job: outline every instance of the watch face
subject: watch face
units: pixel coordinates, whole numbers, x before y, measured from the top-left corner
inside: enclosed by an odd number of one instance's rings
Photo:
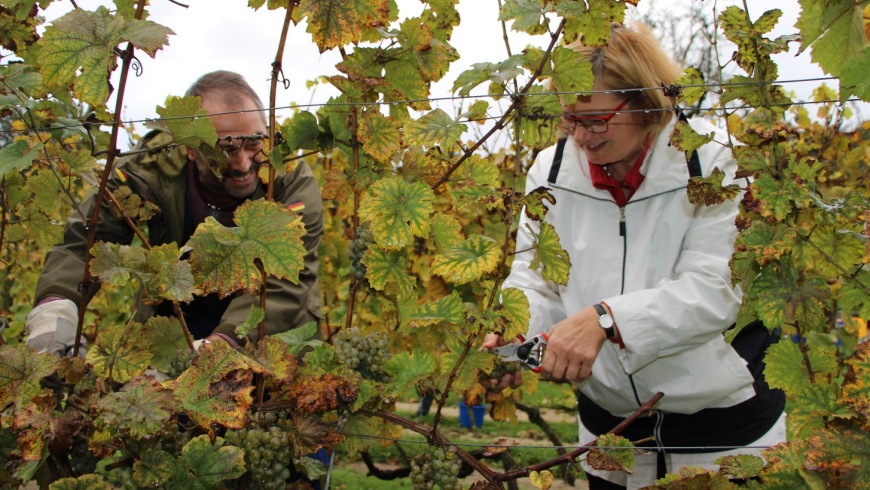
[[[607,314],[599,316],[599,325],[603,328],[608,329],[606,328],[610,328],[614,325],[614,321],[613,319],[609,314]]]

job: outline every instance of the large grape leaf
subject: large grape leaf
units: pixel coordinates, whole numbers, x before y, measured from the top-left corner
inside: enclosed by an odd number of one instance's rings
[[[0,148],[0,180],[11,170],[27,168],[31,166],[33,161],[44,147],[43,143],[37,143],[32,146],[27,141],[21,140],[17,140]]]
[[[804,252],[812,264],[812,268],[824,278],[831,281],[835,280],[841,275],[841,271],[850,269],[855,264],[861,264],[867,250],[867,238],[856,233],[851,233],[847,230],[834,224],[833,226],[825,225],[816,227],[813,231],[812,236],[808,239],[814,246],[804,247]]]
[[[498,167],[490,161],[482,159],[477,155],[472,155],[453,175],[454,179],[450,191],[454,199],[456,207],[461,208],[468,206],[476,206],[482,201],[486,202],[489,209],[502,205],[503,201],[501,194],[497,189],[500,183]]]
[[[144,372],[148,367],[153,356],[146,347],[149,343],[142,324],[132,322],[128,324],[111,324],[102,326],[96,341],[88,350],[86,360],[92,367],[93,372],[99,377],[108,379],[120,383],[125,383]]]
[[[365,152],[380,162],[388,162],[401,150],[401,135],[393,120],[387,118],[378,112],[374,111],[366,111],[361,119],[358,134],[361,143]]]
[[[746,454],[740,454],[723,457],[716,460],[716,463],[720,465],[720,472],[730,478],[746,480],[757,477],[763,468],[765,464],[764,460],[758,456]]]
[[[39,58],[45,82],[53,86],[63,86],[73,82],[75,96],[84,102],[99,106],[107,100],[110,93],[108,75],[114,68],[114,48],[125,40],[152,57],[168,42],[168,36],[174,34],[172,30],[148,20],[125,19],[121,16],[112,15],[106,7],[100,6],[94,11],[75,9],[55,21],[48,27],[39,43],[40,49]]]
[[[197,96],[180,97],[172,96],[165,101],[166,107],[158,106],[156,110],[161,119],[146,122],[146,127],[162,130],[170,134],[174,142],[195,149],[203,150],[213,147],[218,140],[218,135],[210,118],[204,117],[207,113],[201,106],[201,98]]]
[[[687,67],[684,71],[680,78],[676,80],[675,84],[684,88],[678,99],[690,106],[697,103],[709,90],[705,83],[703,73],[694,67]]]
[[[502,336],[506,339],[514,339],[518,334],[523,334],[528,330],[530,317],[529,302],[524,292],[517,288],[507,288],[502,291],[501,298],[501,308],[500,312],[508,319]]]
[[[272,374],[271,381],[283,384],[288,384],[293,381],[297,367],[297,361],[295,356],[290,354],[290,348],[288,344],[283,341],[271,336],[267,336],[258,342],[252,356],[252,358],[267,368]]]
[[[433,355],[419,348],[415,348],[412,353],[406,352],[402,352],[394,355],[385,363],[384,367],[385,371],[393,377],[393,380],[387,387],[388,392],[397,396],[401,396],[412,386],[422,379],[432,374],[436,368],[436,362]]]
[[[870,347],[870,343],[864,342],[856,347],[856,351],[846,362],[848,367],[844,379],[840,399],[840,403],[846,404],[866,419],[870,419],[870,382]]]
[[[802,43],[802,51],[811,46],[812,61],[818,64],[827,74],[839,76],[846,65],[852,60],[858,59],[867,46],[867,42],[861,20],[861,7],[848,0],[831,0],[824,2],[809,0],[799,0],[802,8],[796,27],[800,28]]]
[[[462,232],[462,227],[456,218],[450,215],[438,213],[432,218],[431,233],[431,237],[434,241],[439,252],[441,252],[451,247],[464,240],[465,238]]]
[[[681,121],[677,123],[671,136],[671,143],[681,150],[686,153],[687,157],[694,151],[700,148],[706,144],[712,141],[715,134],[714,132],[703,135],[697,133],[687,122]]]
[[[466,125],[458,122],[441,109],[436,109],[415,120],[409,120],[405,125],[403,131],[406,144],[430,147],[437,144],[444,150],[448,150],[456,144],[467,129]]]
[[[545,13],[553,9],[549,4],[545,7],[537,0],[507,0],[502,6],[500,11],[499,18],[500,21],[513,21],[510,27],[514,30],[534,35],[544,34],[547,33],[548,25],[544,16]]]
[[[523,143],[535,149],[542,149],[556,143],[558,119],[562,114],[562,107],[558,96],[546,93],[546,89],[539,85],[535,85],[529,91],[527,96],[521,98],[518,110],[520,117],[520,135]]]
[[[413,296],[416,286],[416,278],[406,273],[406,259],[393,252],[386,252],[371,246],[365,253],[361,261],[366,267],[368,281],[374,289],[396,294],[399,299],[405,299]]]
[[[740,185],[733,184],[722,186],[725,174],[716,166],[708,177],[694,177],[690,178],[687,191],[689,201],[694,205],[717,205],[729,200],[734,200],[741,191]]]
[[[759,319],[770,329],[781,326],[786,320],[788,305],[792,293],[797,286],[796,272],[793,265],[787,261],[781,261],[764,268],[749,289],[748,296],[754,306]]]
[[[870,77],[867,77],[867,73],[870,73],[870,49],[866,48],[856,58],[849,60],[843,68],[840,80],[841,88],[841,97],[847,98],[850,92],[865,101],[870,101]]]
[[[610,37],[612,23],[623,23],[625,16],[626,4],[636,4],[636,0],[630,0],[625,2],[609,0],[587,0],[584,6],[584,2],[559,2],[555,9],[559,16],[565,19],[564,39],[567,44],[580,38],[586,46],[598,46],[606,44]]]
[[[552,52],[552,71],[541,74],[551,78],[555,88],[559,92],[568,92],[559,95],[562,105],[573,105],[577,99],[575,93],[585,90],[589,90],[594,81],[591,65],[584,55],[572,49],[558,45]]]
[[[488,62],[472,64],[471,68],[463,72],[458,75],[451,90],[454,93],[458,92],[460,96],[465,97],[469,95],[473,89],[482,83],[489,81],[499,84],[502,84],[523,74],[523,70],[521,67],[525,61],[523,55],[514,55],[503,61],[498,63],[490,63]]]
[[[311,34],[314,41],[318,46],[321,52],[351,44],[356,44],[363,39],[365,29],[383,27],[389,23],[390,17],[390,0],[319,0],[300,2],[293,11],[293,19],[297,24],[304,18],[308,19],[306,32]]]
[[[463,284],[480,279],[483,275],[494,271],[501,258],[501,249],[499,244],[491,238],[481,235],[474,235],[465,241],[451,248],[441,255],[436,256],[432,266],[432,272],[455,284]]]
[[[534,258],[529,266],[534,270],[540,268],[542,276],[545,280],[554,282],[561,285],[566,285],[569,277],[571,264],[569,255],[561,246],[559,237],[555,229],[550,223],[542,222],[540,225],[540,233],[533,237]]]
[[[253,389],[253,373],[269,373],[265,367],[235,350],[227,342],[214,342],[200,346],[198,354],[190,368],[182,373],[177,380],[170,382],[167,386],[174,390],[176,399],[184,411],[200,426],[207,427],[216,422],[229,428],[240,429],[247,425],[247,413],[253,401],[250,394]]]
[[[170,484],[175,478],[177,487],[180,480],[186,483],[189,479],[186,466],[182,460],[176,459],[173,455],[161,450],[150,450],[143,453],[140,459],[133,464],[133,482],[141,488],[167,488],[163,486]]]
[[[829,420],[836,418],[846,418],[853,415],[846,409],[837,405],[837,398],[839,390],[836,385],[824,382],[818,382],[810,385],[796,397],[794,406],[790,411],[786,420],[789,437],[800,438],[808,437],[816,431],[825,427]]]
[[[296,356],[305,347],[315,347],[323,342],[312,338],[317,334],[319,327],[317,323],[312,321],[286,331],[270,336],[273,338],[279,339],[287,345],[287,350],[291,355]]]
[[[87,474],[77,477],[69,477],[59,479],[49,484],[48,489],[51,490],[112,490],[114,487],[108,482],[106,482],[102,475],[96,474]]]
[[[773,388],[781,389],[792,399],[806,396],[812,386],[799,345],[789,339],[784,339],[768,348],[765,358],[765,377],[769,385]],[[833,350],[818,347],[808,349],[807,355],[818,383],[823,381],[822,375],[826,374],[830,375],[837,368],[836,354]],[[826,410],[832,408],[828,406]]]
[[[263,200],[247,201],[237,208],[234,218],[236,227],[225,227],[209,216],[198,228],[187,244],[193,248],[190,260],[197,293],[216,292],[226,296],[238,290],[256,291],[263,285],[263,278],[255,262],[259,258],[266,273],[298,284],[298,274],[304,267],[304,258],[307,252],[302,240],[306,232],[301,217],[275,202]]]
[[[407,321],[407,325],[412,328],[421,327],[428,327],[443,322],[455,325],[461,324],[465,322],[465,308],[461,298],[457,292],[453,291],[451,295],[443,297],[433,302],[424,303],[415,310]]]
[[[291,152],[300,149],[312,150],[318,148],[317,139],[320,132],[317,119],[313,114],[307,111],[300,111],[295,113],[284,121],[280,128],[280,134]]]
[[[365,197],[360,206],[360,217],[368,223],[377,244],[387,249],[397,249],[410,244],[414,236],[425,238],[429,235],[430,217],[433,211],[432,201],[435,195],[428,186],[421,182],[410,183],[399,177],[389,177],[376,182],[371,186],[372,194]]]
[[[176,244],[172,243],[156,246],[149,250],[142,248],[103,242],[97,242],[91,250],[94,258],[91,263],[91,273],[98,277],[105,283],[117,286],[124,286],[132,276],[139,280],[146,295],[145,301],[154,304],[164,300],[179,302],[192,301],[194,281],[189,262],[179,260],[180,253]]]
[[[40,210],[36,204],[32,202],[15,206],[15,212],[20,219],[20,222],[15,224],[20,234],[36,241],[39,246],[43,248],[48,248],[63,241],[63,227],[53,220],[51,220]],[[10,233],[16,233],[15,229],[11,227]]]
[[[122,431],[136,439],[148,438],[162,430],[170,420],[173,413],[173,395],[171,391],[161,386],[155,379],[148,377],[138,377],[117,392],[111,392],[99,401],[97,405],[100,415],[96,422],[96,426],[104,430],[117,431]]]
[[[183,448],[181,456],[194,476],[184,487],[196,490],[217,490],[221,481],[234,479],[240,477],[246,470],[244,459],[244,449],[230,445],[225,445],[224,438],[216,437],[213,444],[208,434],[204,434],[190,440]]]
[[[178,319],[174,317],[155,316],[148,319],[145,324],[144,328],[150,347],[153,356],[150,363],[150,366],[162,372],[170,372],[172,360],[174,359],[179,349],[187,349],[188,345],[181,325]]]
[[[401,101],[411,101],[407,104],[411,108],[419,111],[431,109],[431,105],[427,99],[430,94],[429,87],[415,62],[404,60],[397,60],[384,64],[384,77],[387,82],[384,101],[388,102]],[[403,121],[407,119],[407,109],[401,108],[400,104],[390,104],[390,116],[397,121]]]
[[[820,431],[814,436],[807,438],[807,445],[805,468],[820,472],[827,480],[828,488],[847,488],[857,490],[870,489],[870,465],[866,464],[870,459],[870,435],[868,431],[857,428],[841,430],[828,430]]]
[[[587,455],[587,463],[597,470],[632,472],[634,466],[634,445],[627,439],[621,436],[610,434],[603,434],[598,438],[597,447],[591,449]]]
[[[765,483],[773,489],[803,490],[820,489],[825,488],[824,483],[819,475],[809,472],[803,471],[803,464],[806,459],[806,441],[801,440],[789,443],[781,443],[761,452],[768,464],[762,472],[762,477]]]
[[[44,377],[51,375],[55,370],[55,360],[50,354],[37,354],[23,342],[15,347],[5,345],[0,347],[0,411],[12,403],[17,409],[27,404],[32,398],[45,392],[40,385],[40,380]]]

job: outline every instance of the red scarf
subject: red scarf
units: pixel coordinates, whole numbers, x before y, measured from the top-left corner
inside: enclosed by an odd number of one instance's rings
[[[603,166],[589,162],[589,166],[591,178],[594,187],[598,189],[608,190],[618,205],[621,207],[625,206],[628,201],[644,180],[644,175],[639,172],[647,153],[650,145],[647,143],[635,163],[622,182],[616,180],[607,173]],[[622,189],[628,189],[627,193]]]

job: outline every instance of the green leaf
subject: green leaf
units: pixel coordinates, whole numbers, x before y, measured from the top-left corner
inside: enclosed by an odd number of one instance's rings
[[[563,112],[559,97],[555,95],[545,95],[544,87],[536,85],[530,89],[527,96],[521,98],[518,111],[521,116],[520,123],[520,135],[524,144],[536,149],[542,149],[555,143],[558,132],[558,121]]]
[[[421,111],[430,109],[431,105],[427,100],[430,94],[428,85],[416,64],[409,61],[399,60],[384,64],[384,77],[388,83],[384,101],[388,102],[399,101],[411,101],[408,105],[413,109]],[[407,120],[407,110],[396,104],[390,105],[391,117],[397,121]]]
[[[42,212],[38,208],[33,202],[22,205],[16,206],[15,211],[20,217],[20,222],[26,224],[23,230],[26,236],[35,240],[41,248],[47,248],[59,243],[63,243],[63,227],[55,221],[51,220]]]
[[[588,8],[584,8],[584,2],[561,2],[555,9],[558,15],[566,20],[564,31],[564,39],[566,43],[573,42],[579,38],[586,46],[602,46],[610,39],[611,23],[624,23],[626,4],[636,2],[618,2],[610,0],[587,0]]]
[[[749,297],[755,305],[756,313],[769,330],[783,325],[787,317],[786,312],[791,294],[796,287],[796,272],[790,262],[777,263],[769,265],[762,270],[758,278],[756,278],[748,292]]]
[[[466,125],[456,121],[441,109],[436,109],[415,120],[411,120],[406,123],[403,130],[406,144],[430,147],[437,144],[444,150],[448,150],[456,144],[467,129]]]
[[[38,208],[47,215],[51,216],[61,201],[57,196],[62,195],[63,190],[59,181],[55,173],[50,170],[44,169],[40,169],[36,174],[29,177],[25,188],[26,192],[33,194],[33,202]]]
[[[529,302],[525,294],[522,290],[515,288],[507,288],[502,291],[501,300],[502,313],[507,317],[508,322],[505,326],[505,330],[501,335],[506,339],[514,339],[518,334],[523,334],[528,330],[530,317]]]
[[[472,64],[471,68],[461,73],[457,77],[451,90],[454,93],[458,92],[460,96],[464,97],[468,96],[475,87],[487,81],[490,81],[501,85],[523,74],[523,69],[519,67],[524,63],[524,55],[514,55],[503,61],[498,63],[478,63]]]
[[[181,325],[177,318],[171,317],[154,316],[148,319],[145,324],[144,330],[150,346],[150,350],[153,356],[149,365],[159,371],[167,373],[171,371],[171,364],[179,349],[188,349],[187,342]]]
[[[734,184],[722,186],[726,174],[715,166],[710,175],[706,177],[691,177],[687,189],[688,199],[694,205],[704,205],[708,206],[721,204],[728,200],[733,200],[740,194],[741,190],[739,185]]]
[[[153,58],[158,50],[168,43],[168,36],[175,33],[169,29],[151,21],[141,20],[127,20],[120,16],[113,16],[105,7],[101,6],[95,11],[74,9],[48,26],[39,44],[41,48],[39,56],[45,82],[53,86],[63,86],[73,82],[76,97],[88,104],[102,105],[108,98],[110,92],[108,75],[114,68],[114,49],[120,43],[129,42]]]
[[[483,275],[494,271],[501,258],[501,249],[498,243],[491,238],[481,235],[474,235],[465,241],[451,248],[441,255],[436,256],[432,266],[432,272],[456,284],[463,284],[480,279]]]
[[[365,253],[361,261],[366,267],[366,276],[371,286],[376,290],[396,294],[399,299],[412,297],[416,288],[416,278],[406,273],[406,260],[396,253],[384,251],[371,246]]]
[[[258,258],[266,273],[298,284],[298,272],[304,268],[304,258],[307,252],[302,239],[306,232],[301,217],[278,203],[264,200],[245,202],[235,210],[234,223],[238,226],[231,228],[225,227],[209,216],[198,228],[187,244],[193,248],[190,260],[197,293],[203,294],[213,292],[228,295],[238,290],[257,291],[262,286],[264,279],[256,264]]]
[[[818,12],[817,7],[808,9],[809,15],[821,14],[815,31],[820,35],[815,39],[809,37],[805,38],[802,45],[804,49],[811,44],[812,61],[816,63],[828,74],[835,76],[839,76],[850,61],[860,58],[867,45],[861,17],[862,8],[846,0],[833,0],[824,3],[823,12]],[[809,19],[802,13],[797,25],[803,31],[807,26]],[[801,6],[806,8],[807,0],[801,0]]]
[[[456,218],[447,214],[443,214],[439,213],[434,216],[432,220],[431,231],[431,239],[434,241],[439,252],[443,252],[444,250],[449,248],[464,240],[465,238],[460,224]]]
[[[684,71],[681,77],[676,80],[675,84],[684,87],[679,99],[690,106],[699,102],[704,95],[709,91],[705,84],[703,73],[694,67],[687,67]]]
[[[164,300],[179,302],[187,302],[192,300],[194,283],[190,265],[185,261],[178,260],[180,253],[175,243],[156,246],[149,250],[142,248],[103,242],[99,242],[90,250],[94,258],[91,264],[91,273],[110,285],[123,286],[128,282],[131,276],[136,278],[140,281],[146,295],[145,301],[154,304]]]
[[[311,113],[307,111],[300,111],[287,118],[281,126],[280,131],[282,137],[288,146],[290,151],[294,151],[300,149],[313,150],[317,148],[317,138],[319,134],[319,129],[316,117]]]
[[[194,479],[189,488],[207,490],[217,490],[221,481],[238,478],[245,473],[244,451],[240,448],[229,445],[224,445],[224,438],[216,437],[213,445],[206,433],[188,441],[182,450],[182,458],[193,473]]]
[[[809,390],[811,386],[806,366],[804,364],[804,358],[797,343],[786,338],[768,348],[765,358],[765,377],[771,388],[782,389],[792,399],[805,395]],[[823,373],[811,359],[814,373],[819,374]],[[818,362],[822,370],[827,370],[823,359]],[[824,351],[817,354],[825,355]]]
[[[808,239],[814,246],[804,247],[804,252],[811,261],[813,268],[819,275],[828,280],[836,280],[841,274],[841,270],[849,270],[856,264],[860,264],[867,252],[866,237],[855,233],[850,233],[846,230],[837,226],[820,225],[816,228]]]
[[[604,434],[597,439],[597,447],[590,450],[587,456],[587,463],[596,469],[610,471],[624,471],[631,472],[634,467],[634,445],[627,439],[621,436],[610,434]]]
[[[272,374],[272,382],[284,384],[288,384],[293,381],[297,368],[296,356],[288,354],[288,345],[284,342],[271,336],[266,336],[257,343],[252,358],[267,368]]]
[[[720,465],[720,472],[730,478],[735,479],[747,480],[757,477],[762,470],[765,464],[764,460],[757,456],[745,454],[734,455],[718,458],[715,462]]]
[[[547,23],[544,14],[552,9],[550,8],[545,9],[538,0],[508,0],[502,5],[498,21],[513,21],[511,26],[513,30],[534,35],[538,35],[547,33]]]
[[[485,100],[480,99],[475,101],[471,104],[466,112],[462,113],[460,117],[467,118],[469,121],[485,122],[487,118],[487,112],[489,108],[489,103]]]
[[[41,388],[40,383],[41,379],[52,374],[55,370],[55,359],[49,354],[37,354],[23,342],[14,347],[6,346],[0,346],[0,407],[6,407],[10,404],[14,404],[16,408],[20,409],[34,397],[47,392]]]
[[[465,321],[465,309],[461,298],[457,292],[453,291],[451,295],[443,297],[431,303],[424,303],[418,307],[407,321],[408,326],[414,328],[432,326],[444,322],[455,325],[463,324]]]
[[[266,368],[235,350],[225,341],[201,345],[191,367],[185,371],[170,385],[181,408],[198,424],[203,427],[209,427],[213,423],[218,423],[229,428],[238,429],[245,427],[247,423],[247,413],[253,401],[250,394],[254,387],[252,372],[267,372]]]
[[[557,203],[549,188],[542,186],[533,190],[524,196],[520,202],[521,205],[524,206],[524,212],[528,218],[537,221],[542,221],[546,215],[549,209],[544,203],[548,202],[552,207]]]
[[[356,0],[348,2],[347,0],[321,0],[301,3],[293,10],[293,19],[297,25],[303,18],[307,18],[307,32],[311,34],[321,53],[330,49],[343,47],[349,44],[355,44],[362,40],[364,34],[364,30],[370,26],[382,27],[389,24],[389,0]]]
[[[540,233],[533,237],[533,247],[535,251],[534,257],[530,265],[531,270],[541,269],[542,276],[545,280],[553,282],[560,285],[566,285],[568,281],[571,265],[570,258],[568,254],[561,246],[559,237],[555,229],[550,223],[542,222],[540,225]]]
[[[843,68],[840,80],[841,86],[841,95],[846,98],[851,93],[865,101],[870,101],[870,81],[866,75],[870,72],[870,48],[866,48],[855,58],[847,61],[847,64]]]
[[[139,377],[129,384],[122,387],[120,391],[110,393],[96,403],[101,415],[96,422],[97,427],[104,430],[117,431],[122,431],[136,439],[146,439],[159,432],[169,423],[172,416],[174,403],[172,391],[162,387],[156,380],[146,377]]]
[[[691,153],[712,141],[715,134],[714,132],[704,135],[699,134],[686,122],[681,121],[677,123],[671,136],[671,143],[681,150],[685,152],[688,158]]]
[[[204,117],[207,113],[201,106],[201,98],[197,96],[187,97],[172,96],[166,99],[166,107],[158,106],[156,110],[161,119],[149,121],[144,125],[150,128],[162,130],[170,134],[174,142],[195,149],[213,148],[218,140],[218,135],[210,118]]]
[[[174,476],[179,475],[183,475],[187,476],[187,470],[184,464],[172,455],[162,450],[150,450],[143,453],[141,461],[136,461],[133,465],[133,482],[140,487],[147,488],[157,488],[170,483]],[[186,477],[184,483],[188,483]]]
[[[119,383],[125,383],[144,372],[148,367],[153,356],[151,352],[142,347],[149,345],[143,326],[137,323],[119,324],[102,325],[95,344],[88,349],[86,361],[92,366],[93,372],[99,377],[108,379]]]
[[[812,472],[803,470],[803,465],[806,460],[806,441],[797,441],[789,444],[780,444],[762,452],[762,456],[767,460],[768,465],[763,471],[762,476],[764,481],[774,489],[803,490],[811,490],[825,488],[822,478]]]
[[[112,485],[105,481],[101,475],[95,474],[86,474],[75,478],[62,478],[49,484],[49,490],[112,490]]]
[[[366,111],[363,114],[358,131],[358,136],[364,150],[368,154],[380,162],[390,162],[395,155],[401,150],[401,135],[393,120],[387,118],[378,112],[372,111]]]
[[[490,351],[483,351],[472,348],[466,354],[462,364],[458,369],[452,387],[454,390],[461,391],[468,389],[477,381],[478,371],[491,372],[495,361],[495,357]],[[464,348],[464,343],[451,339],[447,341],[448,352],[440,355],[439,360],[440,374],[445,375],[449,374],[459,362],[460,356]]]
[[[29,168],[33,161],[44,147],[42,143],[38,143],[32,147],[27,141],[22,140],[18,140],[6,145],[0,149],[0,180],[11,170]]]
[[[860,286],[870,286],[870,278],[867,273],[859,274],[857,279],[861,284],[856,284],[851,281],[846,281],[843,285],[840,291],[840,295],[839,306],[845,311],[856,311],[861,318],[870,318],[870,296],[865,288]]]
[[[347,421],[343,427],[343,432],[347,434],[362,434],[367,435],[376,434],[379,432],[378,428],[383,422],[379,419],[358,414],[351,413]],[[347,437],[343,443],[342,447],[347,451],[351,458],[361,451],[365,451],[375,443],[375,438]]]
[[[314,347],[323,343],[313,338],[317,333],[319,328],[317,322],[309,322],[300,326],[271,336],[280,340],[287,344],[289,353],[293,355],[298,355],[301,350],[306,347]]]
[[[559,92],[569,92],[559,96],[562,105],[573,105],[577,99],[575,93],[591,89],[594,82],[594,78],[591,65],[584,55],[572,49],[558,45],[552,52],[552,60],[553,68],[552,72],[543,75],[549,75],[553,82],[555,89]]]
[[[386,249],[394,250],[410,244],[414,236],[425,238],[429,235],[430,217],[433,211],[432,201],[435,195],[428,186],[421,182],[408,183],[400,177],[389,177],[376,182],[371,186],[372,194],[365,197],[360,206],[359,216],[369,225],[377,244]]]
[[[243,339],[252,329],[257,329],[259,325],[265,318],[265,310],[253,304],[251,306],[251,310],[247,318],[236,326],[235,331],[236,336]]]
[[[430,375],[435,371],[436,365],[435,358],[429,353],[419,348],[415,348],[412,353],[404,352],[394,355],[385,363],[384,367],[385,371],[393,377],[393,380],[387,388],[390,393],[399,396],[403,395],[411,386]]]

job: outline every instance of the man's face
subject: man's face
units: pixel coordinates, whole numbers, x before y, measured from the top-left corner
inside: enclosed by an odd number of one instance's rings
[[[209,97],[207,93],[202,100],[202,107],[210,114],[219,114],[210,117],[220,138],[219,149],[224,151],[227,159],[227,165],[220,178],[201,154],[189,149],[188,154],[196,163],[201,182],[212,192],[221,195],[227,195],[237,199],[243,199],[251,196],[259,183],[257,172],[263,159],[261,139],[240,139],[234,137],[245,136],[264,135],[267,131],[261,115],[256,104],[247,97],[242,97],[243,102],[242,106],[225,103],[221,97]],[[234,112],[242,110],[254,112]]]

